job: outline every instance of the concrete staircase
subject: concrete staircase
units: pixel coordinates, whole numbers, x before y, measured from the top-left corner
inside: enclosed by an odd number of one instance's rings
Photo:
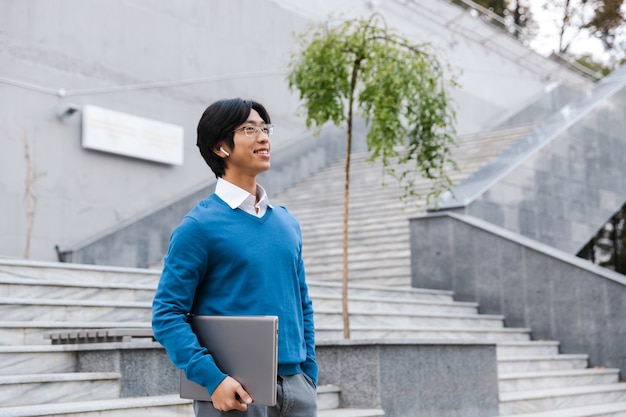
[[[193,415],[189,401],[182,400],[175,395],[131,398],[120,398],[121,386],[121,372],[82,372],[78,357],[79,345],[52,345],[45,335],[50,332],[72,329],[91,329],[115,327],[141,327],[149,329],[150,302],[158,277],[152,270],[146,273],[116,269],[101,272],[96,268],[75,268],[65,265],[0,261],[0,416],[103,416],[136,416],[155,415],[164,417]],[[102,349],[114,348],[103,343]]]
[[[129,416],[140,415],[179,416],[192,415],[189,402],[170,394],[120,399],[120,372],[82,372],[76,354],[86,346],[69,344],[51,345],[46,333],[67,329],[130,328],[149,328],[150,298],[159,273],[147,270],[128,270],[112,268],[88,268],[55,264],[18,264],[0,261],[0,309],[3,314],[0,331],[0,416],[44,416],[55,415],[90,416]],[[558,354],[558,341],[530,341],[530,329],[511,329],[503,326],[504,317],[478,314],[478,304],[454,301],[452,292],[417,289],[384,287],[357,283],[350,288],[350,304],[352,337],[365,339],[494,340],[497,344],[500,397],[500,415],[535,416],[626,416],[626,384],[618,383],[618,369],[587,369],[587,356]],[[311,282],[310,287],[316,310],[316,326],[319,340],[341,338],[340,285],[328,282]],[[321,417],[342,416],[381,416],[382,410],[340,409],[340,387],[320,386],[318,392]],[[91,344],[90,349],[159,349],[158,344],[144,339],[130,342]],[[45,313],[31,313],[35,293],[45,308]],[[134,314],[134,321],[128,321],[129,311]]]
[[[410,272],[408,218],[423,211],[423,207],[407,206],[397,198],[402,193],[389,177],[387,187],[381,187],[382,167],[367,164],[365,155],[355,155],[353,159],[350,223],[350,296],[351,334],[354,339],[485,340],[496,341],[500,395],[500,416],[557,417],[626,416],[626,384],[619,383],[617,369],[589,369],[586,355],[559,354],[558,341],[531,341],[531,329],[505,328],[505,317],[479,314],[479,304],[454,301],[452,292],[410,288]],[[44,337],[51,332],[76,329],[131,328],[150,329],[150,301],[159,276],[158,271],[0,260],[0,417],[19,416],[164,416],[192,416],[190,403],[173,395],[162,395],[125,397],[120,372],[92,372],[76,358],[85,345],[53,345]],[[341,262],[342,164],[337,164],[309,178],[287,192],[272,199],[274,204],[284,204],[301,221],[304,240],[304,253],[310,289],[316,311],[316,327],[318,340],[342,338],[340,292]],[[525,127],[460,139],[457,160],[463,170],[454,174],[460,181],[529,129]],[[323,386],[318,389],[320,417],[345,416],[382,416],[382,410],[341,409],[341,387]],[[152,340],[132,340],[128,342],[90,344],[89,349],[160,349]]]
[[[478,314],[478,305],[451,301],[454,295],[410,288],[410,254],[408,218],[424,213],[423,201],[409,204],[400,200],[402,192],[392,178],[385,177],[381,163],[367,163],[367,155],[359,154],[352,157],[350,193],[349,234],[349,265],[351,338],[477,339],[497,341],[500,400],[500,414],[532,417],[626,416],[626,384],[619,382],[619,369],[589,369],[586,355],[560,355],[558,341],[531,341],[531,329],[511,329],[504,327],[504,317]],[[319,283],[314,289],[317,317],[317,333],[319,338],[342,338],[339,287],[333,288],[333,295],[319,293],[322,282],[335,287],[342,277],[342,221],[344,164],[339,163],[309,178],[273,199],[274,203],[284,204],[301,221],[304,243],[304,254],[308,280]],[[455,157],[460,169],[451,176],[459,182],[531,130],[533,125],[460,137]],[[428,183],[416,183],[419,192],[426,195]]]
[[[425,201],[418,199],[405,201],[400,198],[403,194],[395,179],[385,174],[381,162],[369,163],[367,154],[359,153],[352,156],[349,227],[349,277],[351,283],[375,284],[406,287],[410,285],[410,254],[408,221],[410,217],[424,213],[426,208]],[[312,281],[340,282],[342,275],[342,225],[344,177],[344,163],[340,162],[306,179],[277,196],[272,196],[272,202],[285,205],[300,221],[304,240],[304,253],[308,278]],[[459,166],[459,171],[450,170],[449,175],[457,184],[532,129],[533,125],[516,127],[460,137],[453,158]],[[425,197],[429,188],[429,183],[422,181],[415,184],[415,191]]]
[[[154,416],[173,417],[194,415],[190,401],[181,399],[176,395],[159,395],[127,397],[121,388],[121,372],[83,372],[78,353],[85,350],[107,351],[116,349],[161,350],[161,346],[150,338],[136,337],[124,342],[77,344],[51,344],[50,335],[81,329],[94,331],[112,328],[133,330],[150,329],[151,301],[159,276],[158,271],[117,268],[100,268],[81,265],[53,264],[0,260],[0,417],[63,416],[87,417],[96,416]],[[381,417],[384,413],[379,409],[340,409],[340,387],[324,386],[318,389],[319,417]]]

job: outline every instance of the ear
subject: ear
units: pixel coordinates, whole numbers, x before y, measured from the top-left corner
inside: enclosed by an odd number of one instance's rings
[[[229,157],[230,155],[230,153],[222,146],[221,145],[218,149],[214,149],[213,152],[220,157],[225,158]]]

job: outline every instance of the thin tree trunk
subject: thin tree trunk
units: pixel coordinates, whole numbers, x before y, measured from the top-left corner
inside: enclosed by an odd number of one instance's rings
[[[350,172],[351,150],[353,115],[353,110],[354,92],[356,88],[357,77],[360,66],[360,59],[357,59],[353,68],[351,82],[351,87],[349,99],[349,107],[347,121],[346,154],[345,165],[344,188],[343,236],[343,242],[342,246],[343,256],[342,281],[342,305],[343,327],[344,339],[350,339],[350,330],[348,304],[348,231],[349,209],[349,194]]]
[[[569,49],[569,44],[564,44],[564,40],[565,32],[570,25],[572,17],[571,13],[572,13],[570,6],[570,0],[566,0],[564,5],[562,25],[561,25],[559,33],[559,43],[558,52],[562,54],[567,52],[568,47]]]
[[[349,314],[348,307],[348,227],[349,205],[349,179],[351,148],[351,116],[348,119],[348,130],[346,144],[345,175],[344,180],[344,199],[343,222],[343,241],[342,248],[343,252],[342,301],[343,331],[344,338],[349,340],[350,336]]]

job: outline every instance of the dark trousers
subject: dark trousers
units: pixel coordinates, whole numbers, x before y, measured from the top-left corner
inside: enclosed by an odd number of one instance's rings
[[[248,405],[248,409],[245,413],[237,410],[225,412],[221,412],[215,409],[211,402],[198,401],[194,401],[194,412],[197,417],[315,417],[317,414],[317,396],[315,388],[309,378],[302,373],[294,375],[286,376],[279,376],[277,386],[277,398],[276,405],[271,407],[252,405]]]

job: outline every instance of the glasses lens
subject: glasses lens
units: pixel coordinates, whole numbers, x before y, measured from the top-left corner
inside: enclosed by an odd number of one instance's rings
[[[273,126],[271,125],[265,125],[263,126],[247,126],[240,128],[244,133],[246,136],[250,137],[255,138],[261,134],[262,133],[267,134],[265,135],[270,136],[273,132]]]

